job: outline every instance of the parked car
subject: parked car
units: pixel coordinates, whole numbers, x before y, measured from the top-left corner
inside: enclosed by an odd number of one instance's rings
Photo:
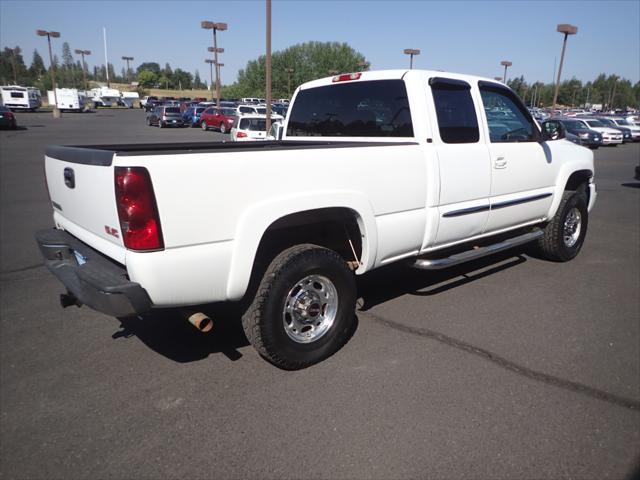
[[[211,128],[217,129],[223,134],[230,131],[237,117],[236,109],[230,108],[225,108],[217,109],[214,107],[209,107],[201,114],[200,124],[203,131],[205,131]]]
[[[0,127],[15,129],[17,128],[17,120],[15,114],[8,107],[4,106],[0,106]]]
[[[598,132],[602,135],[602,145],[617,145],[623,143],[623,133],[619,130],[608,127],[603,123],[596,119],[587,119],[579,117],[574,119],[575,121],[582,122],[585,127]]]
[[[206,107],[202,106],[195,105],[190,107],[182,113],[182,117],[185,124],[189,126],[194,127],[200,126],[201,115],[206,109]]]
[[[550,138],[558,138],[563,135],[565,139],[577,145],[582,145],[581,139],[579,136],[569,132],[560,121],[555,119],[551,119],[542,123],[541,127],[546,131]]]
[[[238,117],[231,129],[231,140],[236,142],[249,141],[266,140],[267,135],[266,128],[266,116],[252,114]],[[272,122],[280,122],[282,120],[272,116]]]
[[[148,126],[156,125],[160,128],[171,126],[180,127],[185,125],[178,106],[157,106],[146,116],[146,122]]]
[[[629,130],[632,141],[640,141],[640,126],[636,125],[633,123],[622,117],[597,117],[601,120],[607,120],[610,122],[603,122],[613,128],[624,130]]]
[[[582,122],[572,119],[567,119],[563,118],[561,119],[557,119],[566,129],[570,133],[576,135],[581,139],[582,145],[592,149],[598,149],[602,144],[602,134],[589,128]]]
[[[541,131],[516,93],[499,81],[438,71],[393,70],[347,74],[308,82],[297,89],[284,126],[283,141],[241,146],[232,143],[204,142],[200,144],[108,145],[82,147],[48,146],[44,166],[55,227],[37,232],[36,238],[47,268],[63,284],[62,306],[85,305],[118,318],[142,313],[155,308],[181,307],[179,313],[200,329],[211,329],[212,322],[198,306],[215,302],[238,302],[243,332],[262,357],[283,369],[300,369],[324,360],[346,343],[354,330],[358,276],[396,262],[429,272],[533,242],[542,257],[561,263],[574,259],[583,247],[596,194],[593,152]],[[486,105],[507,107],[514,119],[507,133],[493,136],[483,117]],[[580,276],[563,283],[566,298],[581,294]],[[508,284],[494,293],[501,298],[512,293]],[[239,123],[254,119],[240,116]],[[519,284],[517,295],[527,288]]]
[[[607,127],[613,129],[617,130],[621,132],[623,136],[623,143],[627,143],[633,141],[631,130],[629,128],[618,126],[616,122],[615,122],[609,117],[597,117],[598,122],[599,121]]]
[[[140,101],[142,108],[143,108],[148,112],[152,110],[156,105],[160,103],[159,99],[157,97],[153,96],[146,96]]]

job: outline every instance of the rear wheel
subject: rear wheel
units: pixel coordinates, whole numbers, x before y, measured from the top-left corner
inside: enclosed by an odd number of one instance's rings
[[[270,264],[261,280],[256,294],[242,318],[243,327],[248,339],[260,354],[271,363],[283,369],[292,370],[304,368],[327,358],[340,348],[348,338],[353,323],[355,312],[356,288],[354,275],[348,268],[345,261],[334,251],[314,245],[306,244],[292,247],[279,254]]]
[[[163,128],[164,126],[161,119],[158,119],[158,126],[159,128]]]
[[[538,246],[544,257],[552,261],[565,262],[575,258],[578,254],[584,242],[588,224],[587,198],[583,188],[574,191],[565,191],[556,213],[553,218],[544,229],[544,234],[538,241]]]

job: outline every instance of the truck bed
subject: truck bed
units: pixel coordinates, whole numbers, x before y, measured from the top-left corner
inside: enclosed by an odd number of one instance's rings
[[[403,142],[319,141],[296,141],[287,140],[283,141],[237,142],[200,142],[178,143],[150,143],[106,145],[48,146],[46,150],[46,156],[68,162],[89,165],[110,166],[114,156],[171,155],[193,153],[237,152],[308,149],[339,148],[410,145],[417,145],[417,142]]]

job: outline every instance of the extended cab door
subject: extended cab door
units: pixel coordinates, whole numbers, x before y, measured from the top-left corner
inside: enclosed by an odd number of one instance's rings
[[[489,150],[491,158],[491,207],[486,232],[502,230],[533,222],[544,218],[552,203],[556,168],[550,150],[540,139],[540,132],[529,112],[514,92],[501,84],[480,81],[479,88],[484,108],[483,120],[489,139]]]
[[[489,215],[490,171],[489,156],[483,133],[479,126],[480,106],[473,99],[477,96],[477,87],[471,85],[465,81],[447,78],[434,77],[429,80],[431,95],[433,106],[432,110],[437,118],[432,118],[432,124],[437,125],[433,132],[438,161],[440,185],[439,212],[438,227],[434,246],[440,246],[461,241],[482,234]]]

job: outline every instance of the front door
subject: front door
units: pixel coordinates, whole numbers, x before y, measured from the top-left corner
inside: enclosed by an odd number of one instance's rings
[[[515,93],[501,85],[489,82],[480,82],[479,88],[484,108],[484,118],[489,139],[489,148],[491,167],[491,209],[485,232],[494,232],[541,220],[546,216],[553,199],[555,166],[551,150],[540,140],[540,133],[530,114]]]

